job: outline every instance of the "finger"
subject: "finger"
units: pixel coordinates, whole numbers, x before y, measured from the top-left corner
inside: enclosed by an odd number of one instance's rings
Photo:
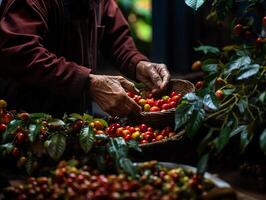
[[[135,87],[134,83],[133,83],[122,77],[119,77],[119,80],[121,85],[125,90],[133,93],[136,94],[140,93],[140,91]]]
[[[162,83],[162,77],[161,79],[160,75],[157,70],[154,66],[153,64],[149,69],[148,72],[150,78],[152,82],[156,87],[160,88],[160,87]]]
[[[141,111],[141,106],[138,105],[132,98],[128,98],[128,104],[127,104],[129,107],[130,112],[126,114],[133,113],[140,113]]]
[[[163,80],[162,84],[160,88],[163,89],[167,86],[169,82],[171,77],[169,72],[165,67],[161,72],[161,76]]]

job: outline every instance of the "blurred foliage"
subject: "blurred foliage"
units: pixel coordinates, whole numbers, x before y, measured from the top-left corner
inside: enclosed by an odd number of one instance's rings
[[[152,17],[151,0],[119,0],[117,1],[125,16],[126,16],[131,28],[132,34],[133,37],[137,44],[141,50],[147,51],[152,40]]]

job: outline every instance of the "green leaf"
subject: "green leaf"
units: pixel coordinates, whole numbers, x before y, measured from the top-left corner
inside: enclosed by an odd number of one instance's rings
[[[241,98],[237,104],[238,109],[240,113],[240,114],[244,114],[244,113],[248,106],[248,103],[246,99],[242,98]]]
[[[206,107],[210,110],[216,111],[217,109],[218,111],[219,106],[217,101],[215,97],[214,96],[214,95],[207,94],[203,99],[203,103],[205,107]]]
[[[206,154],[201,157],[199,163],[198,161],[197,172],[198,174],[203,175],[205,172],[206,171],[209,159],[209,157],[210,153],[208,153]]]
[[[194,108],[194,104],[182,104],[176,109],[175,114],[175,130],[179,129],[181,127],[185,124],[186,124],[190,117],[192,113]]]
[[[82,149],[86,154],[90,151],[93,146],[95,140],[95,136],[93,130],[93,129],[88,126],[83,128],[82,128],[80,132],[79,139],[80,144]]]
[[[93,116],[92,116],[88,114],[84,113],[82,119],[85,121],[89,122],[93,120]]]
[[[230,133],[230,138],[233,137],[238,134],[247,129],[247,125],[243,125],[239,126]]]
[[[102,126],[108,127],[108,123],[103,119],[99,118],[94,118],[93,121],[99,121],[104,125]]]
[[[31,143],[35,142],[36,139],[39,134],[40,130],[42,127],[42,125],[40,124],[30,124],[29,127],[29,138],[30,142],[33,142]]]
[[[104,134],[96,134],[95,137],[96,140],[100,140],[105,141],[109,140],[109,136],[108,136]]]
[[[138,142],[134,140],[131,140],[127,142],[129,148],[133,149],[139,152],[142,152],[142,150],[139,146],[139,143]]]
[[[195,10],[196,10],[202,6],[206,0],[185,0],[185,3],[190,7]]]
[[[203,65],[202,68],[203,71],[206,72],[211,73],[209,74],[217,73],[218,69],[218,65],[216,64],[205,64],[207,65]]]
[[[75,159],[71,159],[73,160],[69,160],[67,163],[67,166],[74,167],[78,166],[79,162]]]
[[[238,58],[239,59],[233,61],[230,63],[229,64],[227,72],[228,74],[234,70],[239,69],[241,69],[239,68],[245,65],[249,65],[251,62],[251,60],[249,56],[245,56]]]
[[[235,91],[237,89],[233,88],[231,89],[223,89],[223,92],[225,96],[227,96],[232,95]]]
[[[250,138],[248,132],[247,127],[243,129],[240,134],[240,144],[241,152],[244,152],[246,148],[250,142],[252,138]]]
[[[9,153],[13,150],[14,146],[13,143],[8,143],[0,145],[0,152],[7,151],[7,153]]]
[[[34,170],[33,167],[33,162],[34,160],[32,155],[31,152],[27,158],[27,160],[25,166],[27,174],[30,175],[32,174]]]
[[[260,147],[264,154],[266,155],[266,130],[265,128],[260,137]]]
[[[128,151],[127,145],[125,141],[122,137],[117,137],[119,138],[110,138],[110,139],[107,145],[107,149],[111,156],[117,160],[117,161],[121,158],[127,157]]]
[[[200,155],[204,153],[203,152],[208,148],[208,145],[211,140],[213,133],[213,129],[210,129],[208,133],[203,139],[200,143],[198,148],[198,152]]]
[[[127,158],[123,158],[119,159],[119,164],[122,169],[132,177],[135,178],[137,174],[137,170],[135,166],[133,164],[131,160]]]
[[[219,54],[220,52],[221,51],[217,48],[212,46],[205,45],[200,46],[193,49],[196,51],[203,51],[205,55],[206,54],[210,53],[215,54]]]
[[[53,135],[49,141],[48,139],[48,142],[47,151],[50,157],[57,161],[60,159],[64,152],[66,147],[66,137],[63,135],[58,133],[58,134]]]
[[[79,119],[83,119],[82,115],[81,115],[77,113],[73,113],[69,115],[70,117],[76,119],[74,120]]]
[[[242,69],[241,70],[239,73],[239,77],[238,75],[237,80],[244,80],[254,76],[254,75],[258,74],[260,67],[258,64],[253,64],[255,65],[248,65],[246,66]]]
[[[231,129],[232,128],[227,127],[223,128],[220,132],[219,137],[218,137],[216,141],[215,139],[215,145],[217,149],[217,152],[220,153],[228,143],[230,138]]]
[[[39,119],[50,119],[51,117],[52,116],[45,113],[31,113],[30,115],[30,119],[34,120]]]
[[[23,124],[22,120],[19,120],[15,119],[13,120],[8,124],[6,129],[4,133],[3,134],[3,142],[5,142],[8,138],[10,136],[16,131],[18,126],[22,126]]]
[[[189,93],[186,93],[188,94],[184,95],[182,99],[186,100],[190,102],[196,101],[200,98],[194,93],[193,92]]]
[[[261,93],[259,97],[259,99],[261,103],[265,103],[266,97],[266,91],[262,93]]]
[[[199,108],[197,109],[195,109],[192,114],[186,127],[186,131],[187,135],[191,138],[193,138],[198,131],[201,127],[203,123],[205,116],[205,111],[203,109]]]
[[[56,126],[57,127],[66,125],[65,124],[65,122],[60,119],[53,119],[49,122],[49,126]]]

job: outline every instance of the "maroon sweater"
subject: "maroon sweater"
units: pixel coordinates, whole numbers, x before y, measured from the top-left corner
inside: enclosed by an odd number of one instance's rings
[[[0,97],[8,100],[10,106],[16,108],[21,108],[30,112],[50,112],[54,113],[71,112],[84,112],[88,104],[87,94],[89,85],[88,75],[97,68],[97,51],[100,41],[104,46],[104,50],[108,52],[111,57],[122,73],[130,78],[135,79],[135,68],[137,63],[142,60],[148,60],[136,48],[129,31],[128,25],[116,3],[114,0],[4,0],[1,7],[0,16]]]

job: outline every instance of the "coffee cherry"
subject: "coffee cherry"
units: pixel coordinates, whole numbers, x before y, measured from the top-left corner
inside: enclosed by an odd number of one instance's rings
[[[12,151],[12,156],[14,157],[18,157],[20,154],[20,152],[18,148],[16,147],[14,147]]]
[[[196,89],[199,90],[203,88],[204,84],[204,82],[202,81],[198,81],[195,85]]]
[[[144,107],[144,112],[149,112],[151,107],[150,104],[145,104]]]
[[[203,63],[199,60],[197,61],[195,61],[192,65],[192,69],[193,71],[197,71],[201,70],[202,64]]]
[[[7,124],[13,120],[13,115],[12,114],[7,112],[8,113],[5,113],[2,120],[4,124]]]
[[[7,104],[5,100],[0,99],[0,109],[3,109],[7,107]]]
[[[80,131],[84,124],[84,121],[80,119],[78,119],[74,122],[73,127],[73,131],[76,132]]]
[[[242,34],[243,30],[243,26],[241,24],[237,24],[233,29],[233,33],[237,36],[240,36]]]
[[[156,112],[160,111],[160,108],[158,106],[154,106],[150,108],[150,112]]]
[[[216,97],[220,100],[222,100],[224,97],[224,92],[221,90],[217,90],[215,93]]]
[[[104,125],[98,120],[94,121],[94,127],[99,130],[103,130],[104,129]]]
[[[17,145],[18,144],[22,144],[25,138],[25,136],[22,132],[18,132],[20,133],[17,133],[16,140]]]
[[[3,123],[0,123],[0,133],[2,133],[6,130],[7,126]]]
[[[18,115],[18,116],[21,120],[25,122],[29,120],[30,118],[30,117],[29,113],[24,112],[19,114]]]
[[[266,16],[264,16],[262,20],[263,25],[266,27]]]

